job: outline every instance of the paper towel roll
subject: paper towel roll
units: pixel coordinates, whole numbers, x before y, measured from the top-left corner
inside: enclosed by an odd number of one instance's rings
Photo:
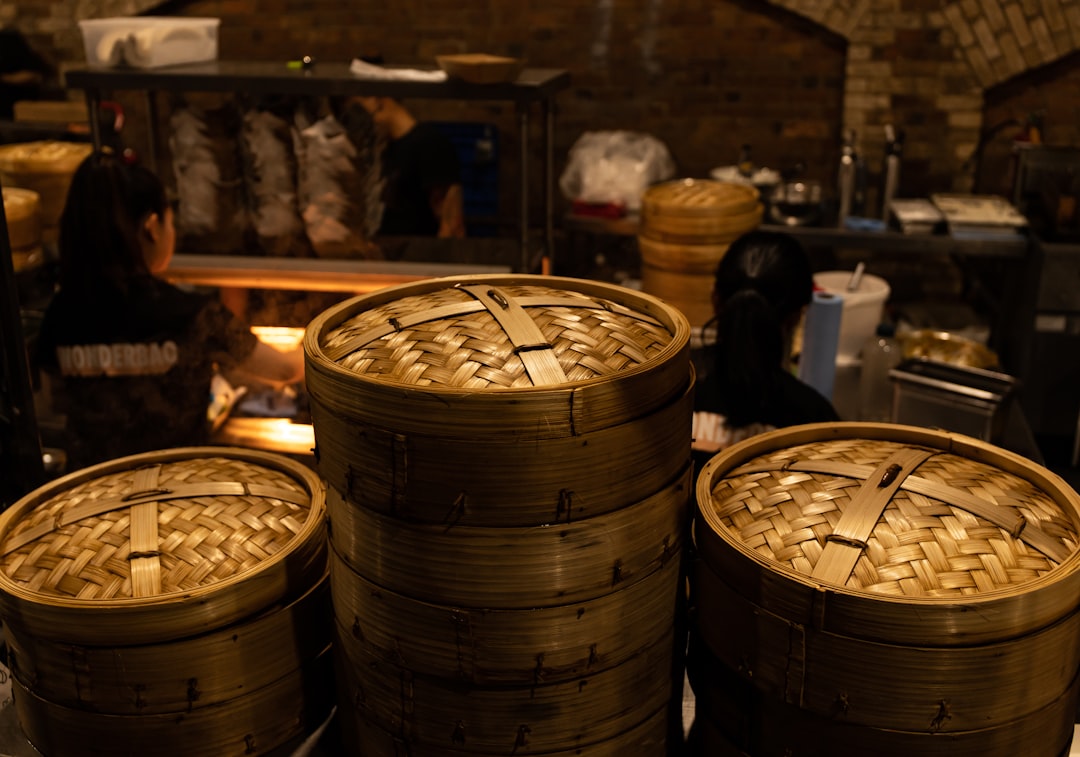
[[[819,391],[822,395],[831,400],[832,396],[836,372],[836,360],[843,306],[843,297],[821,291],[815,292],[806,314],[802,350],[799,360],[799,378]]]

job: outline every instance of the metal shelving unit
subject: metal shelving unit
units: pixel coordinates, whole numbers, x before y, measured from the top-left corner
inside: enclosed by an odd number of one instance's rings
[[[450,79],[439,82],[365,78],[352,74],[347,63],[321,62],[306,70],[288,68],[284,63],[249,61],[215,61],[150,69],[110,68],[93,66],[66,72],[68,87],[85,90],[94,145],[101,146],[102,134],[98,114],[103,91],[146,91],[150,120],[152,151],[156,142],[152,131],[156,119],[153,92],[235,92],[308,96],[343,96],[350,95],[389,96],[399,98],[513,102],[516,108],[521,169],[519,218],[520,272],[532,272],[539,262],[529,251],[529,228],[528,191],[531,175],[529,169],[529,147],[533,104],[540,107],[544,154],[542,170],[544,219],[544,254],[550,261],[554,255],[554,96],[570,84],[569,72],[559,69],[525,68],[514,82],[480,85]]]
[[[11,248],[3,202],[0,202],[0,292],[0,401],[0,510],[45,482],[45,475],[30,378]]]

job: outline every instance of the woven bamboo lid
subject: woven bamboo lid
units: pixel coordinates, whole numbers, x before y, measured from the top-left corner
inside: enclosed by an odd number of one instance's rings
[[[355,417],[398,432],[469,436],[497,429],[519,438],[551,438],[580,433],[641,416],[668,403],[684,389],[689,363],[689,324],[678,310],[651,296],[613,285],[561,277],[520,275],[516,276],[473,276],[430,280],[390,288],[336,305],[313,320],[304,335],[308,389],[314,401],[327,404],[346,417]]]
[[[79,643],[144,643],[179,638],[230,624],[318,583],[326,569],[324,510],[325,492],[313,471],[289,459],[248,449],[182,448],[121,458],[69,474],[25,496],[0,516],[0,611],[4,620],[44,637]]]
[[[639,239],[671,243],[696,244],[726,244],[760,224],[763,214],[763,206],[759,199],[758,190],[751,186],[700,179],[684,179],[654,185],[646,190],[642,198]]]
[[[0,147],[0,171],[19,173],[55,173],[68,174],[73,173],[80,163],[92,152],[93,148],[91,144],[49,140],[11,144]]]
[[[961,435],[892,424],[844,423],[806,425],[767,433],[734,446],[710,460],[696,482],[699,516],[695,537],[704,561],[738,591],[749,591],[757,603],[787,618],[819,627],[903,643],[953,644],[1021,634],[1059,619],[1075,607],[1080,591],[1077,548],[1080,525],[1080,495],[1049,471],[1018,455]]]
[[[759,192],[753,186],[703,179],[682,179],[658,184],[648,188],[642,196],[642,214],[669,213],[691,216],[723,214],[733,216],[751,212],[758,206]]]

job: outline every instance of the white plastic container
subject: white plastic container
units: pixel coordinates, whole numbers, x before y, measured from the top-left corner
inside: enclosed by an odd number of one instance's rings
[[[838,360],[850,360],[858,357],[863,345],[874,333],[882,319],[883,309],[891,291],[887,282],[882,278],[868,274],[862,275],[855,291],[846,291],[852,275],[851,271],[828,271],[814,274],[814,280],[818,287],[829,293],[843,298],[843,308],[837,352]]]
[[[92,65],[115,67],[124,65],[139,68],[147,68],[215,60],[218,56],[218,31],[221,19],[206,17],[135,16],[79,20],[79,26],[83,36],[87,62]]]

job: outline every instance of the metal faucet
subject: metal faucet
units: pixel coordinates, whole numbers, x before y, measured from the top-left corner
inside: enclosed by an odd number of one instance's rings
[[[897,130],[891,123],[884,126],[886,143],[885,148],[884,182],[882,196],[882,219],[887,222],[889,217],[890,205],[898,190],[900,171],[900,164],[904,135],[903,130]]]
[[[860,215],[864,212],[865,192],[865,165],[856,148],[856,133],[854,129],[849,129],[844,132],[838,176],[838,191],[839,199],[837,227],[844,227],[846,218],[851,215]]]

